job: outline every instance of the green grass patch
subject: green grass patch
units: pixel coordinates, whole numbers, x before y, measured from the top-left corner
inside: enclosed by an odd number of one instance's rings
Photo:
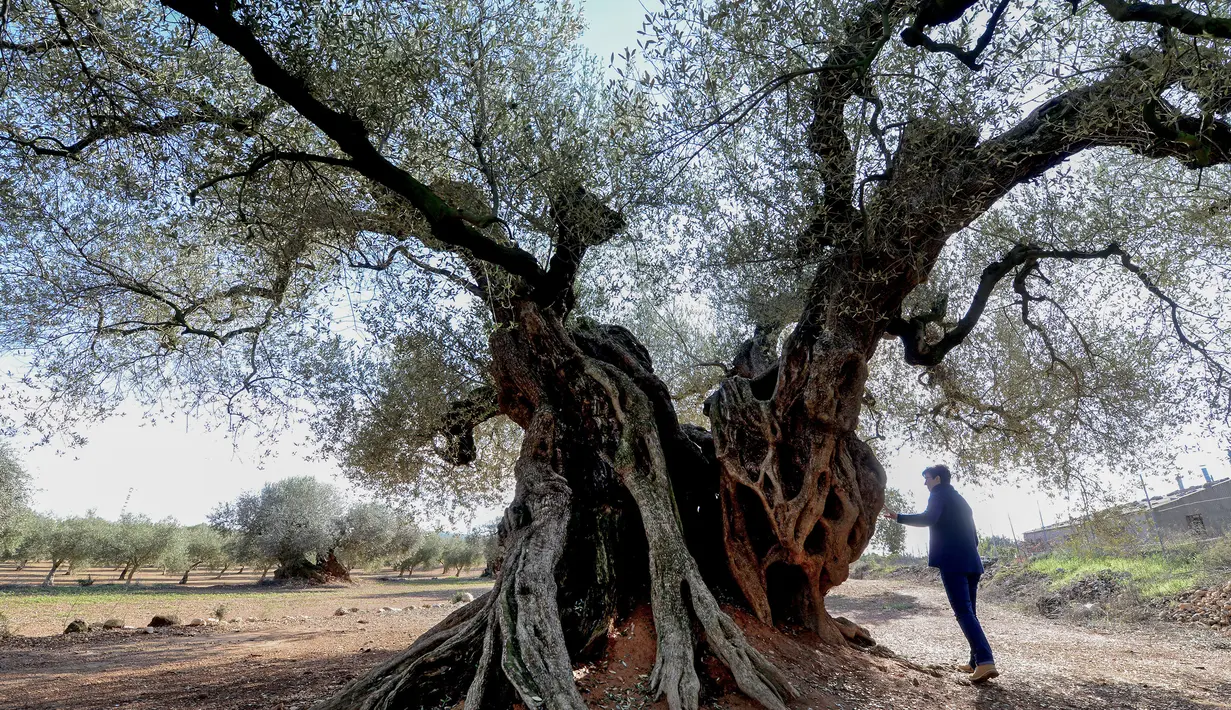
[[[1128,556],[1090,555],[1078,555],[1062,553],[1054,553],[1031,561],[1028,566],[1032,570],[1047,576],[1051,587],[1058,588],[1104,571],[1126,576],[1129,584],[1146,598],[1165,597],[1196,586],[1202,577],[1202,572],[1192,560],[1161,554],[1151,554]]]

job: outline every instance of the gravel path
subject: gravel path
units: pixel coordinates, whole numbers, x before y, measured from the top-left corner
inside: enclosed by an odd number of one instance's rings
[[[832,614],[846,616],[868,628],[879,642],[909,661],[941,671],[941,694],[931,707],[958,708],[1072,708],[1085,710],[1231,708],[1231,634],[1175,624],[1081,626],[1062,621],[1053,621],[1016,611],[1007,603],[981,602],[979,615],[994,651],[1002,676],[982,689],[970,686],[952,667],[966,660],[967,647],[940,587],[900,581],[851,580],[830,595],[827,606]]]

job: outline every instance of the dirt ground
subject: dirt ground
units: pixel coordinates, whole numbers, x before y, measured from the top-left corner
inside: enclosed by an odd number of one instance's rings
[[[973,687],[952,666],[965,657],[963,642],[939,587],[914,582],[851,580],[830,597],[830,610],[863,624],[896,658],[848,650],[835,653],[818,645],[808,632],[777,634],[738,612],[737,618],[755,645],[787,672],[801,696],[791,708],[856,710],[973,709],[1187,710],[1231,707],[1231,636],[1174,624],[1131,627],[1078,627],[1019,613],[1004,604],[982,604],[980,611],[1003,675],[985,687]],[[366,577],[354,586],[234,597],[235,615],[247,619],[247,610],[274,603],[283,613],[257,621],[198,628],[175,627],[152,634],[131,630],[62,635],[48,621],[33,623],[27,606],[4,610],[24,636],[0,642],[0,709],[123,708],[156,710],[184,708],[303,710],[350,679],[408,647],[410,641],[456,607],[446,601],[458,587],[448,587],[442,577],[424,588]],[[619,627],[605,659],[575,673],[590,706],[603,708],[658,707],[644,693],[653,658],[652,623],[644,610]],[[727,709],[750,708],[714,658],[702,657],[708,673],[702,706]],[[183,595],[204,610],[236,591],[230,587]],[[362,608],[362,613],[338,617],[331,614],[338,606]],[[476,591],[481,580],[451,580]],[[403,612],[377,613],[381,606],[400,607]],[[164,611],[147,607],[141,615]],[[135,619],[135,607],[123,610]]]
[[[236,584],[229,572],[224,586],[205,573],[183,587],[149,569],[137,578],[144,583],[134,590],[97,583],[84,590],[70,580],[49,596],[30,586],[8,584],[13,573],[0,571],[0,608],[16,636],[0,642],[0,710],[127,708],[135,710],[170,710],[182,708],[300,710],[357,675],[408,647],[412,640],[457,608],[450,600],[458,590],[482,595],[491,583],[476,577],[477,571],[458,578],[437,572],[417,573],[412,580],[381,580],[385,573],[355,575],[356,583],[311,587],[253,586],[259,573]],[[73,617],[96,623],[116,616],[132,626],[143,626],[156,614],[177,614],[183,622],[208,616],[220,604],[226,607],[225,619],[240,620],[207,627],[170,627],[148,634],[142,628],[70,634],[60,633]],[[358,613],[334,616],[339,608],[360,608]]]

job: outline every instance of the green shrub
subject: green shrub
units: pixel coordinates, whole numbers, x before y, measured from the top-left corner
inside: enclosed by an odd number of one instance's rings
[[[1214,577],[1218,577],[1224,580],[1231,575],[1231,536],[1224,536],[1204,547],[1196,556],[1196,565],[1205,574]]]

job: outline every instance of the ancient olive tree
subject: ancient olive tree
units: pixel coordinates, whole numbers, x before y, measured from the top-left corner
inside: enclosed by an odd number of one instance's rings
[[[1198,415],[1194,400],[1227,411],[1222,309],[1231,95],[1225,3],[979,3],[972,0],[675,1],[648,19],[642,54],[626,57],[623,81],[606,83],[576,43],[583,23],[572,4],[487,0],[399,3],[12,0],[3,16],[0,160],[4,161],[0,339],[29,363],[31,409],[55,405],[66,419],[104,411],[122,396],[221,410],[235,421],[285,422],[304,412],[329,451],[355,476],[391,489],[451,500],[500,491],[500,472],[483,467],[521,437],[499,548],[503,556],[493,592],[453,614],[404,653],[351,684],[323,707],[509,706],[583,708],[571,664],[600,650],[613,617],[630,603],[650,601],[659,650],[650,683],[672,708],[697,707],[696,642],[703,640],[744,692],[767,707],[782,708],[794,689],[720,608],[712,589],[723,587],[766,622],[804,624],[832,643],[844,638],[823,602],[870,540],[886,480],[869,441],[888,428],[948,447],[974,473],[1028,460],[1063,484],[1091,460],[1120,463]],[[681,422],[672,392],[637,335],[643,283],[713,304],[717,322],[748,338],[723,360],[705,365],[717,390],[704,401],[709,429]],[[700,382],[686,366],[673,371],[697,394]],[[692,362],[668,344],[666,361]]]

